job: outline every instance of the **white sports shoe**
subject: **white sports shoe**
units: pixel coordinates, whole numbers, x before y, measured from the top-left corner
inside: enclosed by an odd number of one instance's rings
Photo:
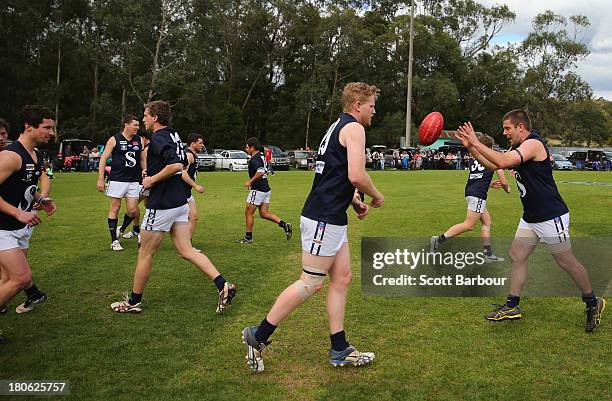
[[[128,232],[123,234],[121,238],[128,239],[134,238],[138,235],[132,230]]]
[[[484,257],[485,263],[502,262],[506,259],[505,258],[496,256],[497,255],[491,254],[493,255],[485,255],[485,259]]]
[[[121,251],[125,249],[121,246],[121,245],[119,241],[120,240],[116,240],[111,243],[110,249],[114,251]]]

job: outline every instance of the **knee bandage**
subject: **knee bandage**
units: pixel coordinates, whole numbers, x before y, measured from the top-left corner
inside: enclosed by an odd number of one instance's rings
[[[486,231],[491,231],[491,229],[490,225],[482,225],[481,228],[481,230]]]
[[[322,286],[324,282],[325,278],[327,272],[325,271],[307,266],[303,266],[303,272],[301,277],[294,284],[300,293],[304,301],[306,300],[316,293]]]

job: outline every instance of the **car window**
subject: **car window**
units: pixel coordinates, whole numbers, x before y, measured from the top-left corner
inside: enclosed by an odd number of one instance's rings
[[[246,153],[241,151],[242,152],[231,152],[229,157],[233,159],[247,159],[248,157]]]
[[[564,155],[558,154],[553,154],[554,159],[557,161],[566,161],[568,160]]]
[[[295,152],[295,157],[302,158],[307,158],[309,153],[307,152]]]

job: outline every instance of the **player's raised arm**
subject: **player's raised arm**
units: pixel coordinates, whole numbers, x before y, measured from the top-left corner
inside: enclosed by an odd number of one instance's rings
[[[375,186],[365,169],[365,129],[360,123],[349,123],[340,132],[341,143],[343,139],[347,149],[348,171],[348,178],[353,185],[360,191],[372,197],[372,206],[377,207],[381,206],[384,201],[384,196]]]

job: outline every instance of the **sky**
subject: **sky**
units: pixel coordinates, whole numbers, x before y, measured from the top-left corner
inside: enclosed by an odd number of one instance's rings
[[[499,36],[495,39],[495,43],[502,44],[522,41],[531,30],[531,20],[538,14],[546,10],[550,10],[557,14],[567,17],[579,14],[587,17],[592,25],[583,31],[583,41],[588,47],[591,53],[586,59],[580,62],[577,68],[577,73],[590,84],[595,98],[602,97],[612,101],[612,0],[482,0],[478,0],[483,5],[490,6],[498,4],[506,4],[516,15],[515,22],[505,26]]]

